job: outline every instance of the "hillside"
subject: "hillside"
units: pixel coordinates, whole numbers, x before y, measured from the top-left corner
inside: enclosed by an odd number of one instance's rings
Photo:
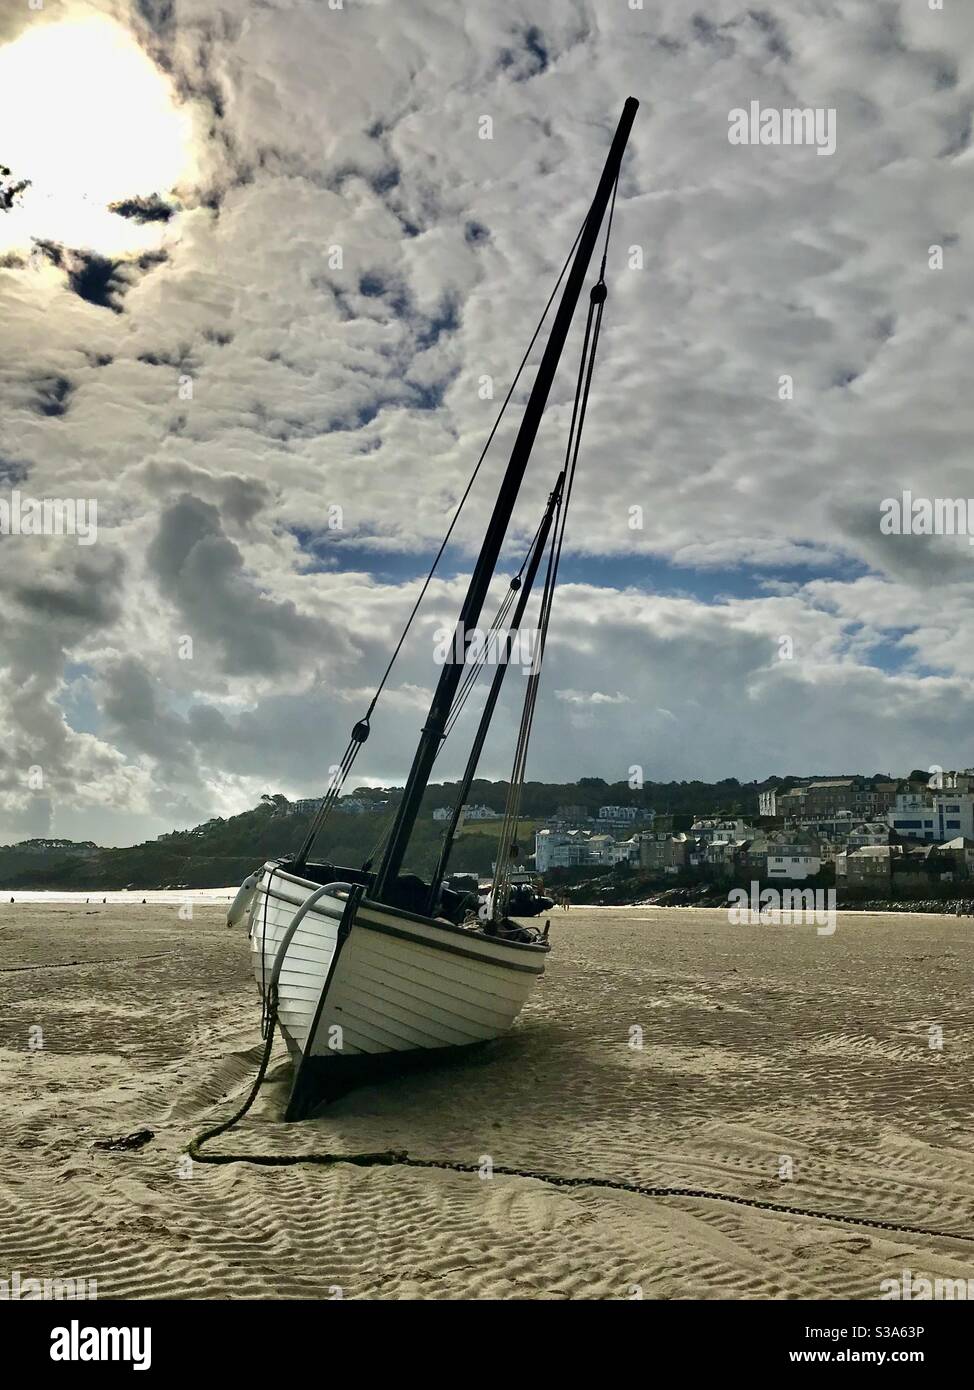
[[[297,851],[310,825],[310,815],[289,810],[286,798],[277,794],[238,816],[214,819],[189,830],[176,830],[140,845],[121,848],[68,847],[42,856],[26,854],[21,846],[0,847],[0,888],[100,890],[125,888],[206,887],[233,885],[265,859],[284,857]],[[648,783],[639,791],[622,782],[610,784],[599,777],[566,784],[526,783],[522,799],[522,847],[530,851],[533,826],[565,804],[583,807],[593,815],[601,805],[633,805],[675,812],[757,812],[758,792],[782,779],[742,785],[732,778],[716,783]],[[402,789],[356,788],[349,798],[377,809],[358,814],[337,808],[321,835],[314,857],[339,864],[362,865],[389,826]],[[406,864],[411,871],[429,875],[435,864],[444,826],[431,818],[434,808],[453,804],[458,788],[456,782],[429,786]],[[455,843],[449,869],[488,874],[496,850],[497,822],[467,825]],[[468,800],[502,812],[508,790],[507,782],[475,781]]]

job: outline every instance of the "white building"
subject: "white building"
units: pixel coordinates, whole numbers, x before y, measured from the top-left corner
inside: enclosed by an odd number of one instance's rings
[[[850,829],[847,838],[847,846],[850,851],[865,847],[883,846],[890,844],[891,826],[884,821],[866,822],[853,825]]]
[[[813,835],[833,845],[846,844],[854,830],[862,826],[861,818],[856,818],[851,811],[838,811],[831,815],[806,818],[798,820],[798,828],[807,835]]]
[[[890,827],[903,837],[940,844],[955,837],[974,838],[974,793],[954,790],[929,790],[924,792],[900,793],[887,817]]]
[[[485,805],[473,805],[464,807],[464,823],[475,821],[490,821],[502,818],[501,813],[495,811]]]
[[[611,835],[604,833],[589,836],[587,841],[589,852],[589,863],[610,865],[614,862],[613,853],[615,842]]]
[[[446,807],[435,808],[432,814],[433,820],[436,822],[448,821],[452,815],[452,808]]]
[[[640,836],[636,834],[626,840],[613,842],[611,863],[626,863],[639,866],[640,860]]]
[[[821,867],[820,855],[811,851],[807,846],[797,845],[773,844],[769,847],[767,861],[767,874],[769,878],[796,880],[802,880],[817,874]]]
[[[541,875],[554,867],[574,867],[592,862],[588,836],[585,832],[577,831],[558,832],[547,829],[536,831],[535,842],[535,869]]]
[[[590,865],[597,866],[610,866],[622,862],[638,864],[640,860],[640,837],[636,835],[625,841],[617,841],[609,834],[593,835],[586,831],[559,831],[545,828],[537,831],[535,837],[535,868],[540,875],[553,868]]]
[[[701,842],[704,846],[714,840],[735,840],[750,839],[759,833],[755,827],[748,826],[742,818],[735,819],[702,819],[694,822],[690,831],[691,836]]]
[[[933,793],[933,804],[936,821],[936,838],[942,842],[960,836],[966,838],[974,838],[974,794],[967,792],[946,791]]]

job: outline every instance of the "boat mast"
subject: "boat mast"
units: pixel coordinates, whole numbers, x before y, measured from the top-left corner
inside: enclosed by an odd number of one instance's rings
[[[478,559],[458,618],[457,633],[462,636],[464,657],[481,613],[560,358],[614,186],[639,102],[631,97],[626,100],[591,207],[585,221],[556,315],[541,359]],[[374,899],[384,901],[399,873],[464,669],[464,660],[455,652],[442,668],[373,891]]]
[[[451,818],[442,843],[439,860],[431,881],[427,912],[432,913],[446,869],[464,806],[474,778],[496,704],[500,695],[510,658],[510,638],[503,636],[499,660],[471,748],[465,770],[459,786]],[[560,503],[565,474],[563,470],[550,497],[530,556],[528,565],[510,622],[512,633],[518,633],[547,542],[555,513]]]

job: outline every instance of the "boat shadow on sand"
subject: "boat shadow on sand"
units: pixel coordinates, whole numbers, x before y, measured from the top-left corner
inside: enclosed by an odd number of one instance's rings
[[[311,1078],[319,1099],[309,1106],[305,1119],[326,1118],[341,1101],[341,1113],[350,1115],[361,1108],[372,1112],[378,1099],[383,1107],[428,1102],[443,1088],[452,1096],[472,1093],[475,1086],[483,1090],[486,1072],[493,1073],[494,1084],[502,1086],[507,1095],[518,1090],[526,1067],[539,1043],[537,1028],[522,1028],[513,1035],[457,1047],[347,1059],[336,1066],[333,1059],[322,1060],[321,1067],[327,1069],[326,1083],[318,1076]],[[296,1065],[289,1059],[284,1059],[268,1073],[263,1086],[263,1118],[272,1123],[282,1120],[295,1082]],[[359,1093],[366,1104],[359,1108],[353,1099]]]

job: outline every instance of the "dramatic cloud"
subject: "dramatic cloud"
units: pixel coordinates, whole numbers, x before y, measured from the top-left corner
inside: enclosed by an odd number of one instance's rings
[[[974,12],[897,0],[794,0],[765,9],[741,1],[503,0],[487,5],[351,0],[71,0],[39,10],[0,0],[0,73],[19,120],[0,124],[0,305],[4,326],[0,495],[96,501],[97,543],[68,535],[0,535],[5,630],[0,672],[0,834],[11,839],[44,829],[121,843],[251,804],[261,792],[317,793],[371,695],[584,214],[625,95],[642,101],[620,185],[607,267],[609,297],[529,767],[530,776],[688,777],[972,764],[974,550],[967,536],[881,534],[882,499],[970,495],[972,232]],[[538,357],[533,354],[355,767],[362,780],[403,779],[435,677],[435,632],[452,624]],[[581,334],[571,337],[515,516],[504,565],[516,568],[563,457]],[[749,106],[834,110],[836,148],[728,142],[729,113]],[[523,675],[513,670],[482,768],[507,775]],[[436,769],[454,775],[463,761],[462,726]]]

